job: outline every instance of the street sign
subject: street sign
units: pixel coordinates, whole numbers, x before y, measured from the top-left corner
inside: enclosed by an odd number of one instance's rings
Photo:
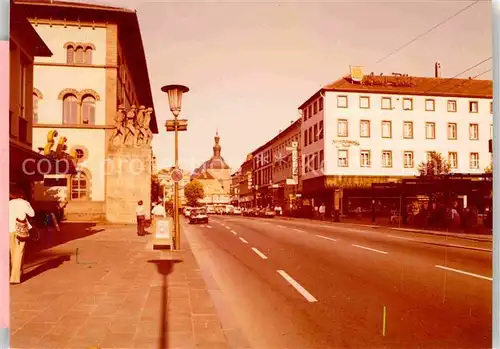
[[[178,182],[182,180],[183,176],[183,174],[181,170],[177,168],[171,172],[171,177],[174,182]]]

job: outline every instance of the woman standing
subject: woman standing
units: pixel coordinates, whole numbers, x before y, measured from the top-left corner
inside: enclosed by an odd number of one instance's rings
[[[24,195],[15,193],[10,196],[9,207],[9,221],[10,243],[11,270],[10,283],[19,285],[22,273],[22,265],[26,241],[29,237],[29,230],[32,228],[27,219],[27,216],[34,217],[35,213],[29,202],[24,199]]]

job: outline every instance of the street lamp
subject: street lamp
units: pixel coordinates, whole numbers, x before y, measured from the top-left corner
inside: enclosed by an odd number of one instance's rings
[[[181,85],[166,85],[161,88],[162,91],[168,94],[169,105],[171,111],[174,116],[174,120],[167,120],[166,125],[167,132],[174,132],[175,146],[174,144],[175,154],[175,168],[178,169],[178,131],[187,131],[187,120],[179,120],[178,117],[181,111],[182,99],[183,94],[189,91],[188,87]],[[174,181],[174,235],[175,239],[174,241],[175,249],[180,250],[180,232],[179,209],[179,190],[178,181]]]

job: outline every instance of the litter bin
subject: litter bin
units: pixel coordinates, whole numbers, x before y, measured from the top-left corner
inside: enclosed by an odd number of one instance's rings
[[[154,233],[153,242],[153,249],[156,247],[164,247],[162,248],[168,247],[173,248],[173,220],[172,216],[167,218],[155,218],[153,222],[153,229]]]

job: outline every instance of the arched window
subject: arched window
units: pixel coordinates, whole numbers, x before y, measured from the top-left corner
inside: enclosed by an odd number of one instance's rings
[[[39,99],[37,94],[35,93],[33,93],[33,109],[32,107],[33,113],[33,123],[38,123],[38,103]]]
[[[68,46],[67,49],[67,64],[73,64],[74,62],[74,47],[72,46]]]
[[[83,47],[79,46],[78,46],[76,50],[76,56],[75,63],[80,64],[84,63],[84,52]]]
[[[63,124],[77,124],[78,122],[78,103],[77,98],[75,95],[71,94],[67,94],[63,99]]]
[[[81,107],[82,109],[82,123],[85,124],[89,124],[94,125],[95,123],[95,98],[92,96],[88,95],[83,98]]]
[[[92,49],[91,47],[87,47],[85,50],[85,63],[90,65],[91,63],[92,65]]]
[[[71,176],[71,199],[74,200],[84,200],[88,199],[88,179],[85,173],[81,171],[78,171],[77,173]]]

